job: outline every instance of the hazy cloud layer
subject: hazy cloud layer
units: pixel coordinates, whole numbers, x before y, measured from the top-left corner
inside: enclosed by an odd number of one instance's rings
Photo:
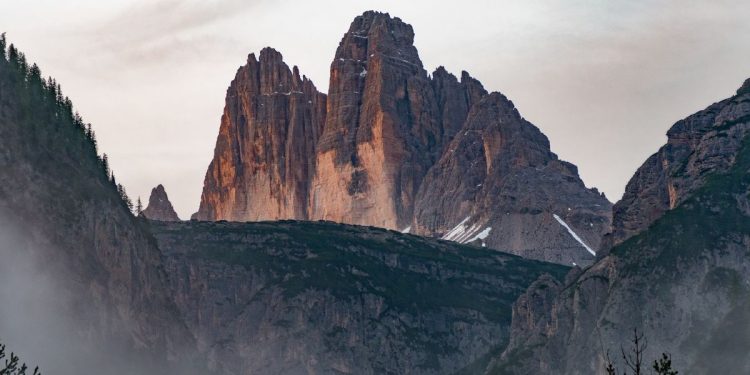
[[[324,91],[327,87],[329,65],[337,45],[353,17],[368,9],[387,11],[413,25],[417,34],[415,41],[428,71],[442,64],[455,73],[465,69],[482,81],[489,90],[502,92],[515,102],[522,114],[548,134],[555,153],[579,166],[584,182],[605,191],[612,201],[618,199],[634,170],[665,141],[664,133],[673,122],[733,93],[750,73],[750,22],[750,2],[742,0],[695,1],[673,0],[596,1],[592,0],[550,1],[530,0],[406,1],[326,0],[322,1],[156,0],[69,1],[37,0],[3,5],[0,23],[32,60],[39,62],[44,72],[56,76],[86,119],[94,124],[102,149],[108,153],[119,179],[133,195],[145,195],[158,183],[164,184],[180,216],[186,218],[197,209],[204,174],[212,154],[227,85],[248,54],[270,44],[281,51],[290,65],[296,65]]]

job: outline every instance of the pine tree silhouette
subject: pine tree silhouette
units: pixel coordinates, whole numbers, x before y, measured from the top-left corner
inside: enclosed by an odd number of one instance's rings
[[[20,363],[20,360],[18,356],[11,352],[9,357],[6,357],[6,347],[4,344],[0,344],[0,375],[27,375],[28,368],[25,363]],[[38,367],[36,367],[31,375],[42,375]]]
[[[633,375],[644,375],[645,373],[643,358],[643,354],[647,347],[647,341],[642,333],[638,333],[637,329],[633,329],[633,338],[630,340],[631,346],[628,350],[621,346],[621,354],[626,368],[621,375],[629,375],[627,368],[631,370]],[[653,362],[652,368],[655,370],[657,375],[678,375],[678,371],[672,369],[672,363],[670,354],[663,353],[661,358]],[[608,375],[618,375],[617,370],[609,356],[609,350],[605,355],[605,364],[606,362],[605,373]]]

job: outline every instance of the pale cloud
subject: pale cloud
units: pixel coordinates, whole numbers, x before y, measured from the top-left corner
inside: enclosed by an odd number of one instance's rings
[[[233,18],[244,17],[255,7],[265,2],[265,0],[163,0],[137,1],[113,14],[94,21],[89,25],[71,30],[71,34],[81,40],[88,41],[92,50],[98,53],[97,57],[106,58],[122,63],[152,64],[193,57],[198,54],[215,53],[226,51],[225,47],[237,42],[230,35],[222,35],[214,32],[216,25]]]

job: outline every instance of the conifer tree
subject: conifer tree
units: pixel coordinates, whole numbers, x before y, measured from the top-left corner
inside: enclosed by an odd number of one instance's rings
[[[28,76],[28,73],[29,69],[25,54],[22,52],[18,52],[17,64],[21,74],[24,79]]]
[[[126,191],[123,185],[118,183],[116,186],[121,199],[131,213],[132,213],[133,209],[133,204],[126,192]]]
[[[91,143],[94,149],[94,153],[98,153],[98,146],[94,130],[93,131],[92,124],[88,123],[85,128],[85,133],[87,138]]]
[[[8,61],[13,64],[16,64],[18,61],[18,52],[14,45],[11,43],[8,49]]]
[[[630,341],[632,346],[627,350],[621,346],[622,358],[625,364],[625,368],[621,375],[641,375],[645,374],[643,354],[648,346],[643,334],[639,334],[636,328],[633,331],[633,337]],[[662,352],[662,357],[654,361],[652,367],[656,371],[656,375],[678,375],[678,371],[672,369],[672,365],[671,356]],[[605,373],[608,375],[618,375],[618,372],[609,356],[608,350],[605,356]],[[631,369],[632,373],[628,373],[627,369]]]
[[[6,51],[6,42],[7,44],[6,38],[6,34],[4,33],[0,33],[0,57],[3,59],[7,58],[6,57],[5,53]]]
[[[6,357],[6,346],[0,343],[0,375],[27,375],[28,368],[25,363],[20,363],[20,359],[18,356],[11,352],[9,357]],[[33,371],[32,375],[42,375],[37,366]]]
[[[652,367],[655,370],[657,375],[678,375],[678,371],[672,369],[672,365],[671,356],[666,353],[662,353],[662,358],[655,360]]]
[[[109,164],[108,157],[106,153],[103,153],[101,159],[101,164],[102,168],[105,173],[105,175],[110,176],[110,169]]]
[[[141,215],[143,211],[143,207],[142,202],[140,196],[137,198],[136,209],[136,216],[140,216]]]
[[[35,63],[34,63],[29,70],[29,74],[28,81],[36,85],[42,81],[41,76],[41,71],[37,64]]]

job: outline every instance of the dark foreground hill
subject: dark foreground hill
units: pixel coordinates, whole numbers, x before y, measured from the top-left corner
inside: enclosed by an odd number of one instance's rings
[[[567,271],[567,267],[525,259],[491,250],[413,236],[378,228],[349,226],[325,222],[286,222],[270,223],[190,222],[148,222],[165,256],[175,301],[202,350],[209,354],[210,364],[227,373],[299,374],[449,374],[499,351],[508,343],[512,304],[528,285],[542,274],[550,274],[560,280]]]

